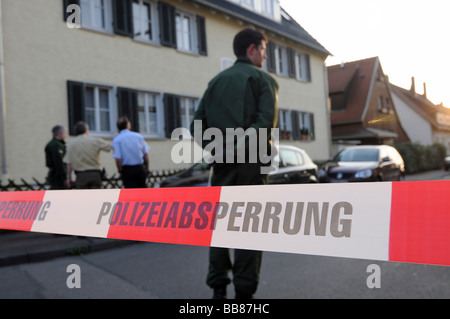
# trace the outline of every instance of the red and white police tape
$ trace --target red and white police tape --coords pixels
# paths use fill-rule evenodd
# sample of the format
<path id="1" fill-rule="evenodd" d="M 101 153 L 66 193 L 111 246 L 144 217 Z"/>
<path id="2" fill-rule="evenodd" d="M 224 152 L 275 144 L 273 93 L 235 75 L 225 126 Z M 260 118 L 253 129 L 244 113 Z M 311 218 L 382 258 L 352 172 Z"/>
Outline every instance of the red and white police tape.
<path id="1" fill-rule="evenodd" d="M 430 182 L 404 182 L 382 183 L 251 186 L 191 188 L 89 190 L 12 192 L 0 192 L 0 228 L 25 231 L 191 245 L 221 247 L 385 261 L 431 264 L 450 266 L 450 181 Z"/>

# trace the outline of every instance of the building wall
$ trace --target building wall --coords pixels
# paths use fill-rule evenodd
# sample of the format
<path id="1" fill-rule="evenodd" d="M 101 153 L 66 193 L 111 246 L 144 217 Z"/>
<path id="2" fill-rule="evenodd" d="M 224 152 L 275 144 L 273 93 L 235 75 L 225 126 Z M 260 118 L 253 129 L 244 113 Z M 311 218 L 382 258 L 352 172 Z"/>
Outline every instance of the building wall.
<path id="1" fill-rule="evenodd" d="M 396 110 L 399 114 L 399 118 L 402 125 L 409 137 L 412 142 L 416 142 L 420 143 L 424 145 L 431 145 L 433 142 L 432 130 L 431 126 L 425 119 L 420 116 L 415 112 L 399 97 L 394 93 L 392 95 Z"/>
<path id="2" fill-rule="evenodd" d="M 221 58 L 226 57 L 234 59 L 232 48 L 232 40 L 235 34 L 245 26 L 230 18 L 201 7 L 194 7 L 191 3 L 166 0 L 169 4 L 206 17 L 208 56 L 186 54 L 172 48 L 142 43 L 128 37 L 92 31 L 85 29 L 69 29 L 63 19 L 63 1 L 47 0 L 28 1 L 2 0 L 3 32 L 6 90 L 7 160 L 9 178 L 16 179 L 34 177 L 42 181 L 48 172 L 45 166 L 44 146 L 51 138 L 51 128 L 57 124 L 68 126 L 67 80 L 102 84 L 114 87 L 123 87 L 190 96 L 201 98 L 209 80 L 221 70 Z M 305 83 L 286 78 L 275 76 L 280 84 L 280 106 L 314 112 L 317 137 L 316 141 L 304 143 L 300 142 L 292 143 L 307 150 L 314 159 L 329 158 L 329 143 L 326 124 L 327 113 L 323 66 L 325 57 L 310 52 L 313 83 Z M 151 147 L 150 155 L 151 169 L 180 168 L 170 160 L 171 149 L 176 142 L 162 138 L 146 140 Z M 100 158 L 109 175 L 116 172 L 111 153 L 103 153 Z M 100 136 L 111 142 L 113 134 Z M 294 47 L 294 43 L 285 43 Z"/>

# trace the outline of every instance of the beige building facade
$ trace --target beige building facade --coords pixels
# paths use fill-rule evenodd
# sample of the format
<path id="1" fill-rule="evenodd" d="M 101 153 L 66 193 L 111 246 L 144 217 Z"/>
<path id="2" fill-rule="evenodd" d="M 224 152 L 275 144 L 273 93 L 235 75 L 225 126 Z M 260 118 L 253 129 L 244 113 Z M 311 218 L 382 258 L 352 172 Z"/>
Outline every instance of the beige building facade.
<path id="1" fill-rule="evenodd" d="M 324 64 L 329 52 L 307 34 L 299 36 L 295 30 L 303 30 L 279 5 L 277 1 L 225 1 L 81 0 L 77 1 L 41 0 L 1 0 L 1 21 L 2 103 L 0 111 L 0 127 L 2 136 L 0 148 L 3 181 L 35 178 L 43 182 L 47 174 L 45 165 L 44 146 L 51 138 L 51 128 L 57 124 L 65 125 L 70 132 L 76 120 L 85 120 L 90 126 L 90 134 L 111 141 L 117 131 L 115 123 L 120 114 L 128 115 L 132 120 L 133 128 L 142 133 L 151 149 L 150 154 L 151 170 L 182 168 L 171 159 L 171 150 L 178 141 L 170 138 L 171 131 L 178 126 L 187 127 L 209 81 L 216 74 L 233 63 L 235 59 L 232 48 L 233 37 L 242 28 L 250 26 L 265 32 L 270 41 L 269 59 L 265 67 L 279 82 L 280 127 L 283 138 L 280 143 L 295 145 L 306 150 L 313 159 L 322 160 L 330 157 L 330 134 L 328 106 L 327 72 Z M 112 153 L 103 153 L 100 158 L 108 176 L 116 173 Z M 194 143 L 189 137 L 184 143 Z"/>

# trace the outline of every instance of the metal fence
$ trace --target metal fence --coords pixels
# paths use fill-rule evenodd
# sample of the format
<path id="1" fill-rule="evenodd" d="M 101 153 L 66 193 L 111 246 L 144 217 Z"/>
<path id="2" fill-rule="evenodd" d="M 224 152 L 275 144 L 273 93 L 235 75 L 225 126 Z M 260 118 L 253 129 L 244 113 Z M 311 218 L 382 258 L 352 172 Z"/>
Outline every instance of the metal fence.
<path id="1" fill-rule="evenodd" d="M 39 181 L 34 177 L 30 183 L 21 178 L 19 182 L 9 179 L 7 185 L 0 185 L 0 191 L 30 191 L 47 190 L 51 188 L 47 181 L 43 182 Z M 162 170 L 160 171 L 151 171 L 151 172 L 147 179 L 147 186 L 152 189 L 158 183 L 167 178 L 176 174 L 182 170 Z M 123 184 L 121 178 L 115 174 L 110 177 L 103 178 L 103 189 L 112 189 L 123 188 Z"/>

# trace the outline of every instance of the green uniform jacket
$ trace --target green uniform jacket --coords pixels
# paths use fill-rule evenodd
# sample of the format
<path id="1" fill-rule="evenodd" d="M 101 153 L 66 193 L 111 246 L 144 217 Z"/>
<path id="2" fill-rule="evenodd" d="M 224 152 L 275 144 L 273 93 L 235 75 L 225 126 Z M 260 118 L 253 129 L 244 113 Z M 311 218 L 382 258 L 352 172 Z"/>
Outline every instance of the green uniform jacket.
<path id="1" fill-rule="evenodd" d="M 249 59 L 245 58 L 239 58 L 234 65 L 221 73 L 211 80 L 206 91 L 194 116 L 194 120 L 201 120 L 203 133 L 208 128 L 219 128 L 225 136 L 226 128 L 242 128 L 245 130 L 251 127 L 256 129 L 267 128 L 270 136 L 270 129 L 276 127 L 278 116 L 277 106 L 278 102 L 278 84 L 269 74 L 253 65 Z M 191 123 L 191 132 L 194 137 L 194 122 Z"/>
<path id="2" fill-rule="evenodd" d="M 46 165 L 49 169 L 49 173 L 48 176 L 49 182 L 52 186 L 57 184 L 63 186 L 66 178 L 66 166 L 63 162 L 63 158 L 66 152 L 66 147 L 65 142 L 55 139 L 53 139 L 45 146 Z"/>

